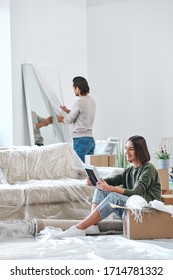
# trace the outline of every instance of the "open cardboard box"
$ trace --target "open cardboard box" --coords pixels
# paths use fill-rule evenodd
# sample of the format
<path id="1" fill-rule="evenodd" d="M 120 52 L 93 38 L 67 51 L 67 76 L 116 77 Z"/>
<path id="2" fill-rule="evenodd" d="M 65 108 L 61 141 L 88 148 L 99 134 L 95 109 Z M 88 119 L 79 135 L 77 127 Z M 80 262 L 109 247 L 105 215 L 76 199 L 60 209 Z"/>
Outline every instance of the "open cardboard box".
<path id="1" fill-rule="evenodd" d="M 143 218 L 143 222 L 138 222 L 134 221 L 134 215 L 133 215 L 131 210 L 130 209 L 126 210 L 125 210 L 123 218 L 123 235 L 128 238 L 131 239 L 150 239 L 169 238 L 173 238 L 173 217 L 168 213 L 161 211 L 144 212 L 142 214 Z"/>
<path id="2" fill-rule="evenodd" d="M 162 194 L 161 198 L 163 203 L 167 205 L 173 205 L 173 194 Z"/>
<path id="3" fill-rule="evenodd" d="M 128 207 L 123 207 L 111 204 L 113 208 L 119 207 L 124 208 L 123 221 L 123 234 L 126 238 L 130 239 L 134 239 L 138 240 L 143 239 L 152 239 L 169 238 L 173 238 L 173 218 L 170 213 L 165 212 L 156 210 L 147 211 L 147 212 L 142 211 L 142 222 L 135 220 L 135 215 L 131 212 L 133 211 L 127 208 Z"/>

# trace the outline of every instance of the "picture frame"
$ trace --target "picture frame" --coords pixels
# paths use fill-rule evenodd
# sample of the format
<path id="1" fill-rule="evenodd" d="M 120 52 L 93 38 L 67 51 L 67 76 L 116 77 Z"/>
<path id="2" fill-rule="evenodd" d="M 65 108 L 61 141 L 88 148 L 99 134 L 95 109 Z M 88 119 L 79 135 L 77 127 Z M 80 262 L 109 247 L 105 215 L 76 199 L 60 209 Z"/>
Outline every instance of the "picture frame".
<path id="1" fill-rule="evenodd" d="M 85 165 L 85 169 L 88 176 L 91 181 L 93 186 L 96 186 L 97 182 L 101 179 L 95 166 L 91 165 Z"/>

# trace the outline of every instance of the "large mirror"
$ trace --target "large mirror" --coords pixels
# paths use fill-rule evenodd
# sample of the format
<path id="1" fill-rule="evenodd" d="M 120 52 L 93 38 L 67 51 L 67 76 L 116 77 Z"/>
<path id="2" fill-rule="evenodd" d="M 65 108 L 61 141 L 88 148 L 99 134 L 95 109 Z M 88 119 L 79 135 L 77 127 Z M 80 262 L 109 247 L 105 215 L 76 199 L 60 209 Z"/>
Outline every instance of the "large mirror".
<path id="1" fill-rule="evenodd" d="M 69 130 L 69 126 L 57 122 L 56 115 L 59 113 L 63 114 L 60 110 L 60 104 L 63 104 L 63 98 L 60 84 L 60 80 L 57 79 L 58 75 L 58 69 L 51 69 L 47 67 L 40 67 L 30 64 L 23 64 L 22 69 L 23 81 L 27 112 L 30 140 L 30 145 L 36 145 L 35 141 L 36 137 L 40 133 L 43 140 L 44 145 L 56 143 L 61 142 L 71 142 Z M 36 120 L 32 118 L 35 115 L 42 117 L 38 120 L 47 119 L 50 115 L 52 118 L 52 123 L 46 126 L 36 129 Z"/>

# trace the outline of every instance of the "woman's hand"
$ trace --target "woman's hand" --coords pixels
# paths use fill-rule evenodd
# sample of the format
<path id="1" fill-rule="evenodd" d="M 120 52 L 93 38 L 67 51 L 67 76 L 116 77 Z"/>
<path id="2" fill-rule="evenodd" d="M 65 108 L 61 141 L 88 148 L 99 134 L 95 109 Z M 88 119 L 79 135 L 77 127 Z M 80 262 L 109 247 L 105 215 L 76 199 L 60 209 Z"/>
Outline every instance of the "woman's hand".
<path id="1" fill-rule="evenodd" d="M 97 188 L 104 191 L 111 191 L 111 186 L 107 184 L 107 182 L 105 180 L 101 179 L 101 180 L 97 182 Z"/>
<path id="2" fill-rule="evenodd" d="M 91 181 L 89 177 L 87 177 L 87 185 L 89 186 L 93 186 Z"/>

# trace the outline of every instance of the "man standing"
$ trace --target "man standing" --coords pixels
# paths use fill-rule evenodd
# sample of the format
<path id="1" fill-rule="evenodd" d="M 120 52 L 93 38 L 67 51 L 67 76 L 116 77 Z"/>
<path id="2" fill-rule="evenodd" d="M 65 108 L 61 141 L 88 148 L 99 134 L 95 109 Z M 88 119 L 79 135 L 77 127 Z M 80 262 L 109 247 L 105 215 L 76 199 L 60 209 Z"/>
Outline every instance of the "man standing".
<path id="1" fill-rule="evenodd" d="M 95 117 L 96 105 L 94 99 L 89 95 L 90 89 L 87 80 L 83 77 L 78 76 L 73 79 L 73 90 L 78 99 L 70 110 L 65 106 L 61 106 L 62 110 L 68 114 L 65 117 L 61 115 L 57 115 L 57 121 L 62 122 L 68 124 L 72 124 L 72 131 L 73 145 L 74 149 L 83 162 L 85 162 L 85 155 L 90 155 L 94 154 L 95 145 L 95 141 L 93 135 L 93 126 Z"/>

